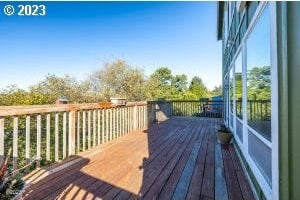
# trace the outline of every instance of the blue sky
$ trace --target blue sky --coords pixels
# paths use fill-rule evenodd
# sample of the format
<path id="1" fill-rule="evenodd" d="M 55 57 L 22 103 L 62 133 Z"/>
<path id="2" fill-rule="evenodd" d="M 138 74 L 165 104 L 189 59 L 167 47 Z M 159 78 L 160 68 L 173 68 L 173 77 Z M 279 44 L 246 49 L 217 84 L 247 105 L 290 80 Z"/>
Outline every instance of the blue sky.
<path id="1" fill-rule="evenodd" d="M 199 75 L 210 89 L 221 84 L 221 43 L 216 41 L 216 2 L 78 2 L 39 2 L 34 4 L 45 4 L 47 8 L 47 15 L 43 17 L 5 16 L 2 11 L 6 3 L 0 2 L 0 67 L 1 75 L 0 88 L 10 84 L 16 84 L 22 88 L 26 88 L 30 85 L 36 83 L 49 73 L 59 75 L 69 74 L 81 80 L 85 78 L 90 73 L 100 68 L 105 62 L 120 58 L 127 60 L 131 65 L 141 67 L 148 76 L 158 67 L 167 66 L 176 74 L 184 73 L 190 77 Z M 19 3 L 14 2 L 10 5 L 26 4 L 26 2 Z"/>

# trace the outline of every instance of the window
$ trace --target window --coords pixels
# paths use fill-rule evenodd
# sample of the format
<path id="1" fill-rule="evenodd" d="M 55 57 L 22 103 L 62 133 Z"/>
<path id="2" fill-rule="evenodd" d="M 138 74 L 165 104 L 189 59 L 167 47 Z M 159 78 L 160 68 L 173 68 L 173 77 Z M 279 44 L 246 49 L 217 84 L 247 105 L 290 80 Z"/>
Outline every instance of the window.
<path id="1" fill-rule="evenodd" d="M 240 53 L 237 58 L 235 62 L 235 91 L 236 109 L 236 116 L 241 119 L 242 119 L 242 113 L 243 115 L 242 108 L 242 90 L 243 86 L 242 79 L 242 54 Z"/>
<path id="2" fill-rule="evenodd" d="M 247 107 L 248 125 L 265 138 L 271 141 L 271 61 L 270 54 L 271 54 L 270 47 L 270 16 L 268 7 L 266 7 L 263 12 L 257 24 L 256 24 L 247 41 Z"/>
<path id="3" fill-rule="evenodd" d="M 230 71 L 229 80 L 229 102 L 230 106 L 229 104 L 230 110 L 230 125 L 233 129 L 233 122 L 234 106 L 234 89 L 233 85 L 234 83 L 233 70 L 233 66 Z"/>

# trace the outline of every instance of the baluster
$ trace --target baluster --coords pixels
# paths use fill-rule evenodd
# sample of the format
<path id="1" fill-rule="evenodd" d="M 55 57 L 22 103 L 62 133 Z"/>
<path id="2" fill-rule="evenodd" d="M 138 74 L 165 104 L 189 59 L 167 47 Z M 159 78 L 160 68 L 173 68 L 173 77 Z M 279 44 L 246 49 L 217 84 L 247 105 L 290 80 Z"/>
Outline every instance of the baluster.
<path id="1" fill-rule="evenodd" d="M 101 144 L 102 144 L 106 141 L 104 141 L 105 127 L 105 110 L 103 109 L 101 109 L 101 114 L 102 118 L 101 116 L 102 127 L 100 128 L 102 128 L 101 133 L 101 137 L 102 135 L 101 140 Z"/>
<path id="2" fill-rule="evenodd" d="M 80 151 L 80 128 L 81 130 L 80 123 L 80 113 L 82 112 L 78 111 L 77 114 L 77 153 L 81 152 Z"/>
<path id="3" fill-rule="evenodd" d="M 82 146 L 84 152 L 86 148 L 86 111 L 83 111 L 82 115 L 83 113 L 82 128 Z"/>
<path id="4" fill-rule="evenodd" d="M 66 156 L 66 142 L 67 126 L 67 114 L 65 111 L 63 114 L 63 160 Z"/>
<path id="5" fill-rule="evenodd" d="M 40 167 L 41 153 L 41 116 L 39 113 L 37 116 L 37 148 L 36 146 L 37 150 L 36 148 L 37 152 L 36 153 L 37 167 Z"/>
<path id="6" fill-rule="evenodd" d="M 4 118 L 0 118 L 0 163 L 2 163 L 4 159 Z"/>
<path id="7" fill-rule="evenodd" d="M 74 155 L 75 153 L 75 131 L 76 123 L 75 125 L 76 116 L 76 112 L 74 111 L 70 111 L 69 114 L 69 124 L 68 122 L 69 127 L 68 144 L 68 155 Z"/>
<path id="8" fill-rule="evenodd" d="M 101 117 L 100 112 L 100 108 L 97 112 L 97 118 L 98 116 L 97 121 L 98 119 L 97 124 L 98 122 L 97 131 L 97 145 L 100 145 L 100 119 Z"/>
<path id="9" fill-rule="evenodd" d="M 15 171 L 17 168 L 18 152 L 18 117 L 15 116 L 13 119 L 13 170 Z"/>
<path id="10" fill-rule="evenodd" d="M 46 119 L 46 160 L 50 161 L 50 114 L 47 114 Z"/>
<path id="11" fill-rule="evenodd" d="M 115 139 L 116 137 L 116 110 L 114 107 L 112 110 L 112 118 L 113 116 L 112 120 L 113 118 L 112 125 L 112 139 Z"/>
<path id="12" fill-rule="evenodd" d="M 26 163 L 28 164 L 30 161 L 30 117 L 28 114 L 26 117 L 26 126 L 25 141 L 25 153 Z"/>
<path id="13" fill-rule="evenodd" d="M 109 108 L 110 118 L 110 125 L 109 129 L 110 127 L 109 136 L 109 141 L 113 140 L 112 139 L 112 134 L 113 132 L 112 133 L 113 129 L 113 125 L 112 127 L 113 123 L 112 125 L 113 121 L 112 122 L 113 118 L 112 113 L 113 115 L 112 111 L 112 107 L 110 110 Z"/>
<path id="14" fill-rule="evenodd" d="M 59 115 L 57 112 L 55 115 L 55 161 L 57 162 L 59 159 Z"/>
<path id="15" fill-rule="evenodd" d="M 109 109 L 106 109 L 105 111 L 106 117 L 106 121 L 105 119 L 106 124 L 105 129 L 105 142 L 108 142 L 109 140 Z"/>
<path id="16" fill-rule="evenodd" d="M 93 147 L 97 146 L 96 145 L 96 110 L 93 110 Z"/>
<path id="17" fill-rule="evenodd" d="M 89 109 L 88 114 L 88 149 L 92 148 L 91 147 L 91 112 Z"/>

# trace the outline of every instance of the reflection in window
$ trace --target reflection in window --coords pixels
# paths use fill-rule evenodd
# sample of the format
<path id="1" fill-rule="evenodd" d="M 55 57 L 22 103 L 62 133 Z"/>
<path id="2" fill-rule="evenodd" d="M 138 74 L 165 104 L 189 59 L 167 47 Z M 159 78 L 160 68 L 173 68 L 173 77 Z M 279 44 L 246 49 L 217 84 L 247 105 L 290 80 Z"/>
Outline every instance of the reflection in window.
<path id="1" fill-rule="evenodd" d="M 271 140 L 271 74 L 270 51 L 270 21 L 269 10 L 267 6 L 263 12 L 258 22 L 251 33 L 247 42 L 247 107 L 248 125 L 251 127 L 264 137 L 269 140 Z"/>
<path id="2" fill-rule="evenodd" d="M 233 89 L 233 66 L 230 71 L 229 80 L 229 100 L 230 106 L 229 104 L 230 110 L 230 124 L 232 128 L 233 126 L 233 116 L 234 110 L 233 97 L 234 99 L 233 91 L 234 87 Z"/>
<path id="3" fill-rule="evenodd" d="M 236 109 L 236 116 L 242 119 L 242 56 L 240 53 L 235 62 L 235 91 Z"/>

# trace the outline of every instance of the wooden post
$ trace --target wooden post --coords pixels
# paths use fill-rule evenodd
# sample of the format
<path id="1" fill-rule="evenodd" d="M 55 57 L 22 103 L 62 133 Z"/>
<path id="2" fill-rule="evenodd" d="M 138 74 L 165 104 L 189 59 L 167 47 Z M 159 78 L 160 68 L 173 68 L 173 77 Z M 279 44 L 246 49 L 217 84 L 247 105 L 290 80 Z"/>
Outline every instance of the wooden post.
<path id="1" fill-rule="evenodd" d="M 55 161 L 57 162 L 59 159 L 59 115 L 57 112 L 55 115 Z"/>
<path id="2" fill-rule="evenodd" d="M 46 160 L 50 161 L 50 114 L 47 114 L 46 119 Z"/>
<path id="3" fill-rule="evenodd" d="M 68 144 L 68 155 L 74 155 L 75 153 L 75 139 L 76 135 L 75 137 L 76 127 L 76 112 L 74 111 L 70 111 L 69 114 L 69 127 Z"/>

